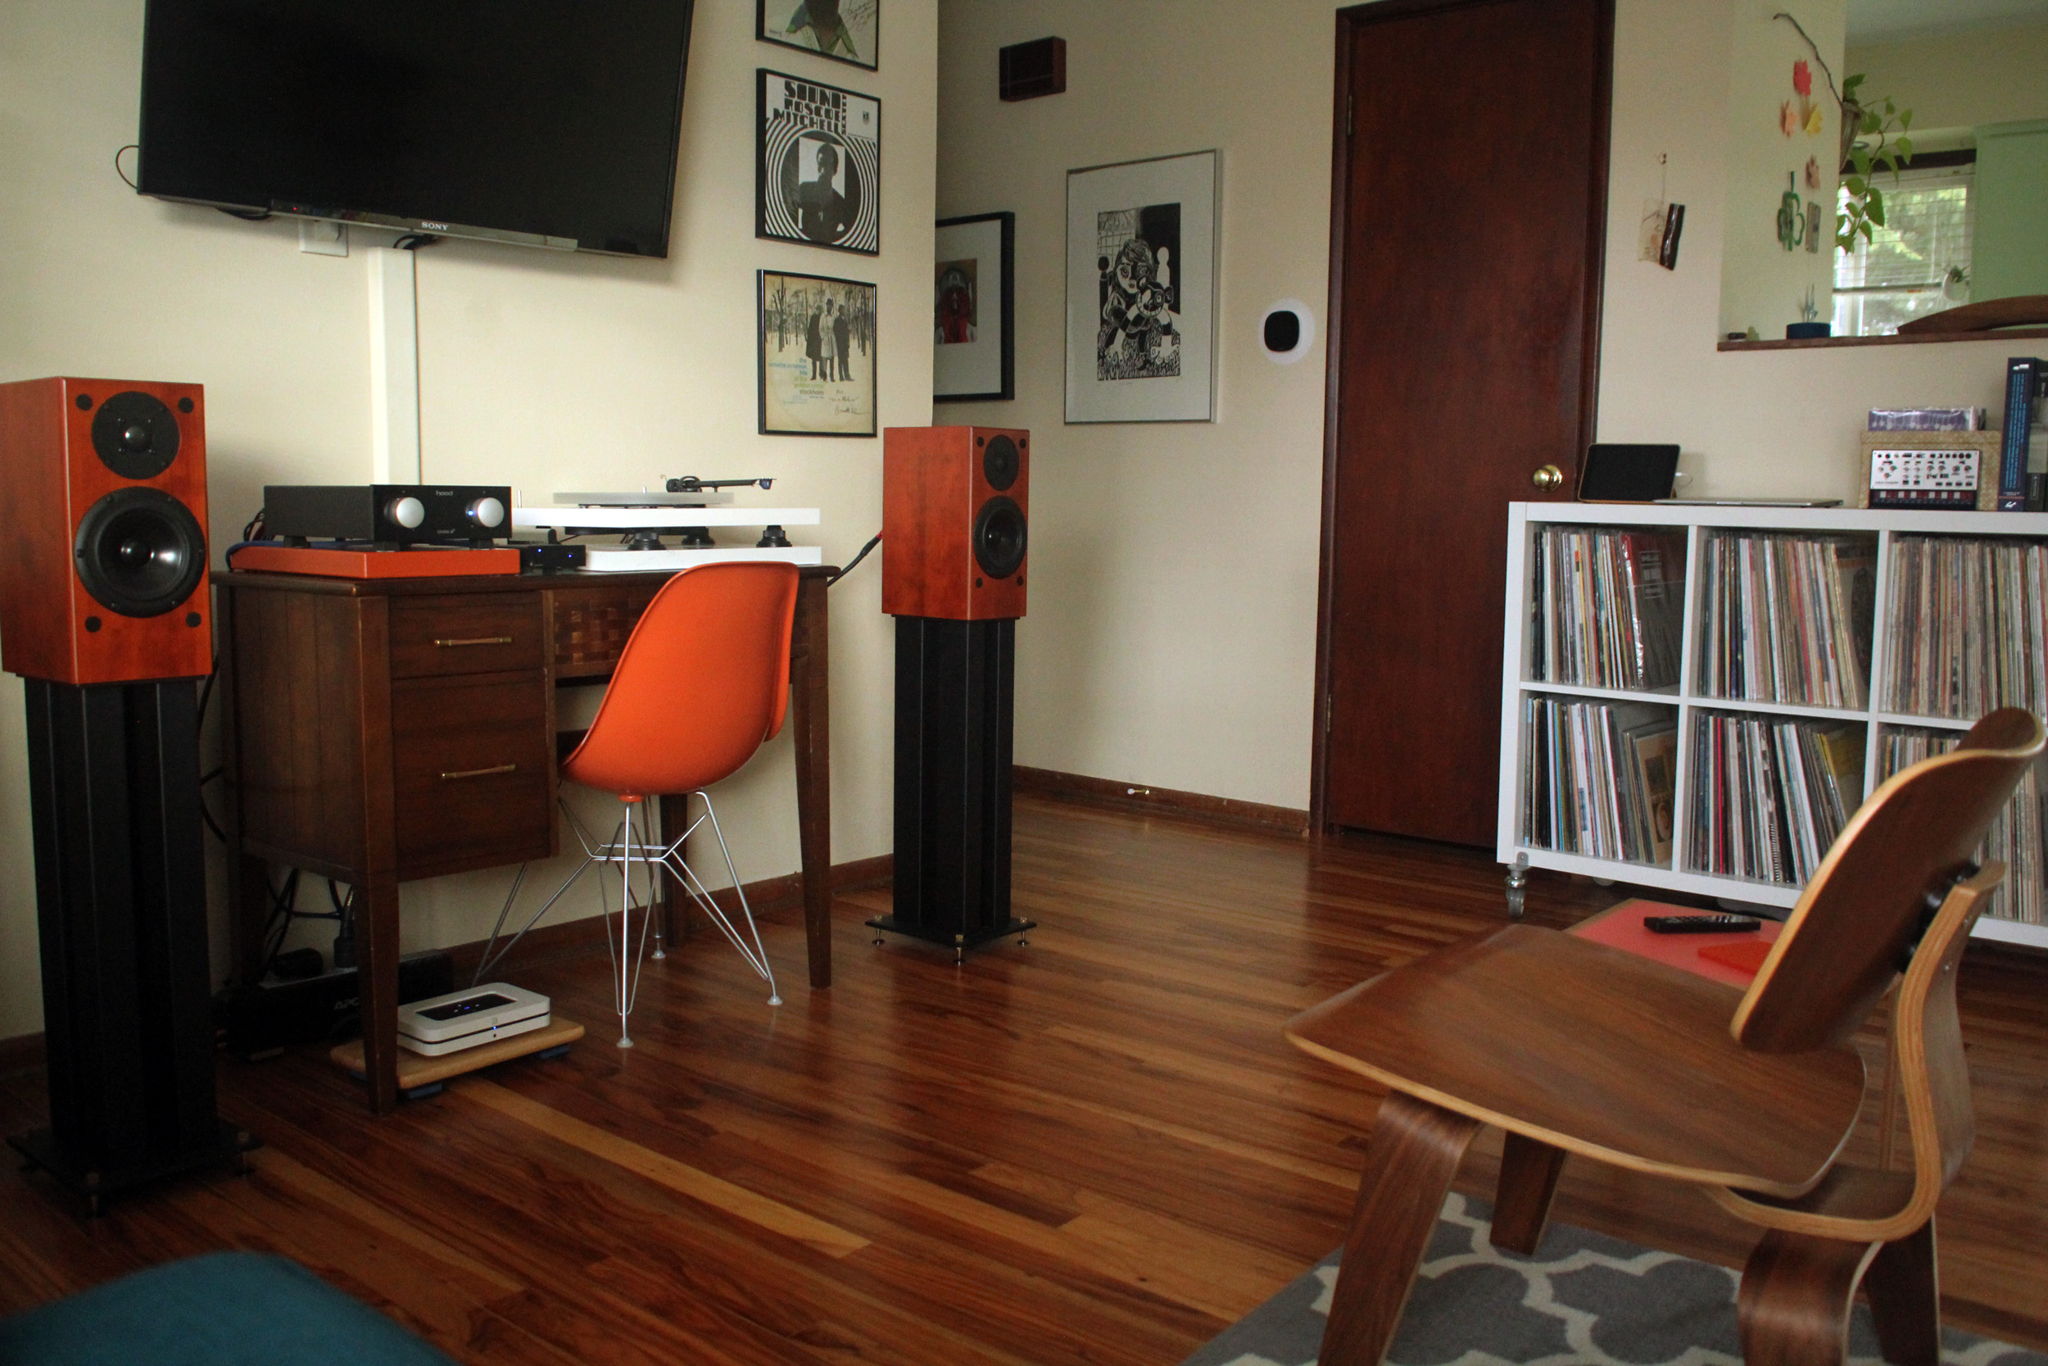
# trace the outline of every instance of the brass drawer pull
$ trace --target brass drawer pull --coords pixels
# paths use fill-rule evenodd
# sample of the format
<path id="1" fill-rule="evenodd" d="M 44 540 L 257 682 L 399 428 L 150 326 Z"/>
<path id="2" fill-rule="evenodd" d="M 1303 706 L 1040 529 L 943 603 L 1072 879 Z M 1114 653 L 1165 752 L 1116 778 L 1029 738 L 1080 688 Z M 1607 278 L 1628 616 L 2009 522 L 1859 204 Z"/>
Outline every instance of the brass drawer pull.
<path id="1" fill-rule="evenodd" d="M 507 644 L 513 643 L 514 637 L 506 635 L 469 638 L 435 638 L 433 644 L 437 647 L 447 648 L 481 646 Z"/>
<path id="2" fill-rule="evenodd" d="M 458 771 L 444 771 L 439 775 L 442 781 L 447 781 L 505 774 L 515 772 L 519 766 L 515 763 L 505 763 L 489 767 Z"/>

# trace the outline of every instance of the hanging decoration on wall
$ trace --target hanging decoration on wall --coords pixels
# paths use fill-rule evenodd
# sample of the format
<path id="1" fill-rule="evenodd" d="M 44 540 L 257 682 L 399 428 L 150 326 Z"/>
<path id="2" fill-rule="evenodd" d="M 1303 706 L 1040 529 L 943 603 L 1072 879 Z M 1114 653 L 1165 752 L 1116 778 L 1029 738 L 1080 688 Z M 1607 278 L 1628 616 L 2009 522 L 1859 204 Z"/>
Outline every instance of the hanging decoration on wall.
<path id="1" fill-rule="evenodd" d="M 1821 205 L 1816 201 L 1808 200 L 1806 207 L 1805 246 L 1808 253 L 1818 254 L 1820 249 L 1822 213 Z"/>
<path id="2" fill-rule="evenodd" d="M 1784 249 L 1789 252 L 1795 249 L 1805 236 L 1805 214 L 1801 199 L 1793 183 L 1794 173 L 1788 172 L 1788 188 L 1781 197 L 1777 218 L 1777 237 Z"/>
<path id="3" fill-rule="evenodd" d="M 881 107 L 876 98 L 764 69 L 758 71 L 757 128 L 757 236 L 807 243 L 870 255 L 879 254 Z"/>
<path id="4" fill-rule="evenodd" d="M 759 433 L 867 437 L 876 435 L 876 286 L 871 283 L 766 270 L 758 271 Z"/>
<path id="5" fill-rule="evenodd" d="M 878 68 L 878 0 L 757 0 L 757 37 L 763 41 L 785 45 L 872 70 Z"/>
<path id="6" fill-rule="evenodd" d="M 1817 157 L 1809 157 L 1804 170 L 1805 185 L 1810 189 L 1819 189 L 1821 181 L 1820 170 Z"/>
<path id="7" fill-rule="evenodd" d="M 1779 125 L 1783 136 L 1791 138 L 1800 126 L 1800 117 L 1791 101 L 1785 101 L 1781 103 L 1779 114 Z"/>

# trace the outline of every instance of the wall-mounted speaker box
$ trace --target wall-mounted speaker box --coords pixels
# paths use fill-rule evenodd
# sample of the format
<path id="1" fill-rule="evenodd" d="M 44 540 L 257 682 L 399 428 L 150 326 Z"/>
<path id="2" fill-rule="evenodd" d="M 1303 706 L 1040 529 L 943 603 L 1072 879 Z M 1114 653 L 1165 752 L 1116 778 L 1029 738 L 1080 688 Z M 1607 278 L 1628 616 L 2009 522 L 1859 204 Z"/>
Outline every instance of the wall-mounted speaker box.
<path id="1" fill-rule="evenodd" d="M 1049 37 L 1000 48 L 999 96 L 1004 101 L 1018 101 L 1065 92 L 1066 87 L 1066 45 L 1062 38 Z"/>
<path id="2" fill-rule="evenodd" d="M 65 378 L 0 383 L 0 472 L 11 508 L 6 536 L 0 538 L 0 667 L 20 675 L 69 685 L 198 677 L 209 673 L 211 649 L 203 392 L 198 384 Z"/>
<path id="3" fill-rule="evenodd" d="M 890 615 L 956 620 L 1018 619 L 1025 614 L 1028 535 L 1029 433 L 1025 430 L 953 426 L 885 429 L 884 437 L 882 608 Z"/>

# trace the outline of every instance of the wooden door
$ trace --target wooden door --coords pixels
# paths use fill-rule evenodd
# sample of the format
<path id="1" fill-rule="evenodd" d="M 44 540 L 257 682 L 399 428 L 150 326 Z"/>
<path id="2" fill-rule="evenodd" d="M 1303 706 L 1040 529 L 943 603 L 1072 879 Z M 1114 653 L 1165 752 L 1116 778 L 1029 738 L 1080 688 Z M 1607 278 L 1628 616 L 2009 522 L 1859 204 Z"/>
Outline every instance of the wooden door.
<path id="1" fill-rule="evenodd" d="M 1337 143 L 1333 183 L 1332 334 L 1319 677 L 1323 686 L 1316 786 L 1318 829 L 1351 827 L 1479 845 L 1492 844 L 1499 740 L 1506 503 L 1541 495 L 1531 476 L 1547 464 L 1563 470 L 1567 497 L 1592 426 L 1605 180 L 1612 0 L 1385 0 L 1339 12 Z"/>

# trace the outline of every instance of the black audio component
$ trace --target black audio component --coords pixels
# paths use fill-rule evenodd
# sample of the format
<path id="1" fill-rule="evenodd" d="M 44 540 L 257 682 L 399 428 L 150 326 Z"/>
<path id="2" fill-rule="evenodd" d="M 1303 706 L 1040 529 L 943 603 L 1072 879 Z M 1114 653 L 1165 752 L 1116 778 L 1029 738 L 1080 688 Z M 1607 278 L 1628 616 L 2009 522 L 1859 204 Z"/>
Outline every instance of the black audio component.
<path id="1" fill-rule="evenodd" d="M 335 486 L 266 485 L 263 519 L 268 536 L 299 545 L 311 540 L 339 540 L 385 546 L 434 545 L 486 546 L 511 532 L 511 489 L 507 486 L 375 484 Z"/>
<path id="2" fill-rule="evenodd" d="M 276 1055 L 291 1046 L 338 1042 L 355 1034 L 359 1027 L 359 993 L 357 969 L 346 968 L 310 978 L 232 987 L 214 999 L 215 1018 L 223 1033 L 228 1052 L 251 1062 Z M 398 1004 L 404 1004 L 448 993 L 455 987 L 452 960 L 446 950 L 430 950 L 401 958 L 398 975 Z"/>
<path id="3" fill-rule="evenodd" d="M 512 544 L 511 548 L 518 552 L 520 569 L 524 572 L 550 572 L 584 568 L 587 562 L 587 549 L 584 545 L 550 542 L 523 542 Z"/>
<path id="4" fill-rule="evenodd" d="M 49 1128 L 8 1139 L 29 1161 L 84 1197 L 92 1213 L 127 1187 L 221 1162 L 236 1162 L 255 1140 L 220 1121 L 216 1111 L 200 805 L 195 686 L 190 680 L 78 685 L 31 679 L 25 683 L 29 776 L 49 1092 Z"/>
<path id="5" fill-rule="evenodd" d="M 968 621 L 901 616 L 897 617 L 894 818 L 895 845 L 892 914 L 866 922 L 872 927 L 952 947 L 957 956 L 987 941 L 1027 931 L 1035 924 L 1011 915 L 1012 760 L 1015 620 Z"/>

